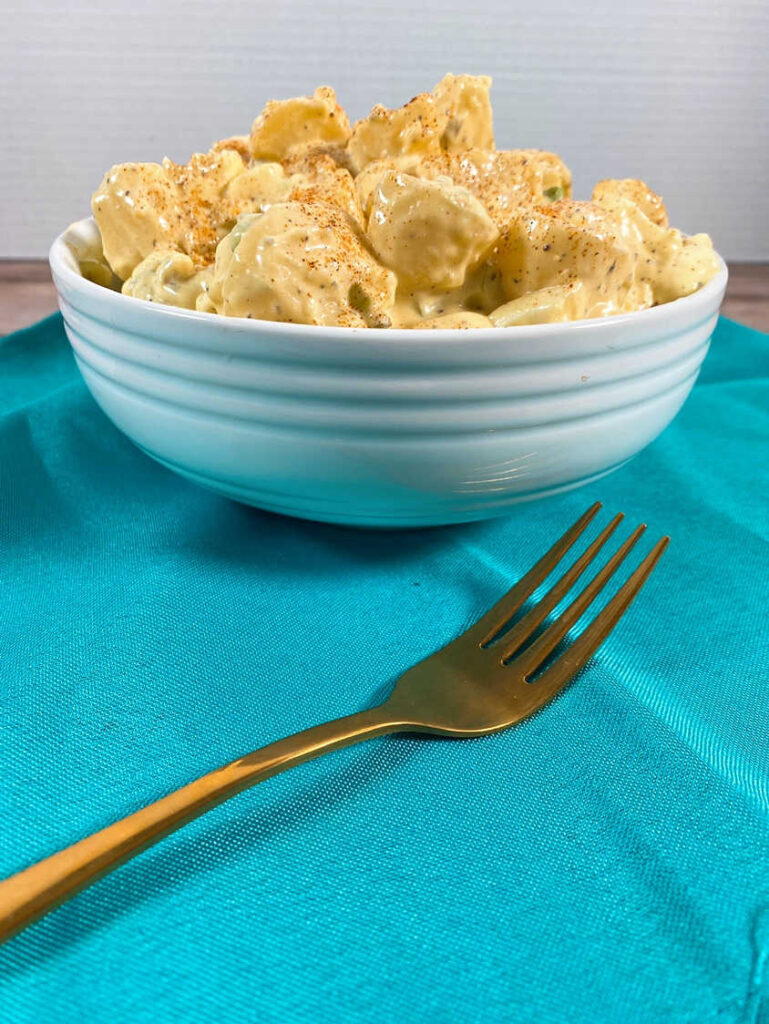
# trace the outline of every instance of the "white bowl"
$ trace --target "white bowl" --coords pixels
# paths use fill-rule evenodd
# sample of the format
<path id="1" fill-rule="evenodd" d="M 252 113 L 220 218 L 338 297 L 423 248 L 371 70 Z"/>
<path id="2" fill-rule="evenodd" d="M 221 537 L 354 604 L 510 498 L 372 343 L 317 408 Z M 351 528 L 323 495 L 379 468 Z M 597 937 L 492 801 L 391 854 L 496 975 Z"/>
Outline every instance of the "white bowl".
<path id="1" fill-rule="evenodd" d="M 187 478 L 237 500 L 280 513 L 338 523 L 387 527 L 443 524 L 498 516 L 516 503 L 574 488 L 613 471 L 654 440 L 675 416 L 690 391 L 708 348 L 727 281 L 726 267 L 700 291 L 666 305 L 616 317 L 550 325 L 470 330 L 384 330 L 320 327 L 221 317 L 136 300 L 84 279 L 78 261 L 101 248 L 93 219 L 77 222 L 54 241 L 49 257 L 69 340 L 86 383 L 108 417 L 146 453 Z"/>

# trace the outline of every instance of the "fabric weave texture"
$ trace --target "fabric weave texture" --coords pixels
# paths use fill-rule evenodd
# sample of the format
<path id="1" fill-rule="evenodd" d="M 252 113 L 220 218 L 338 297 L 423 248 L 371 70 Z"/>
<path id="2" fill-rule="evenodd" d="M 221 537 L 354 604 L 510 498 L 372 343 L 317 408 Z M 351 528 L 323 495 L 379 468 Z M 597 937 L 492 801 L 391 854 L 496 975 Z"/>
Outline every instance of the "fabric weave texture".
<path id="1" fill-rule="evenodd" d="M 382 738 L 296 768 L 241 795 L 163 841 L 0 949 L 0 1019 L 6 1024 L 209 1022 L 283 1024 L 459 1022 L 768 1024 L 769 1020 L 769 450 L 769 337 L 721 319 L 697 386 L 676 420 L 655 443 L 617 473 L 587 488 L 520 507 L 490 523 L 412 532 L 361 532 L 269 515 L 222 499 L 176 477 L 133 447 L 102 415 L 78 375 L 58 315 L 0 342 L 0 877 L 20 869 L 198 776 L 269 741 L 382 700 L 397 674 L 456 635 L 509 587 L 594 499 L 605 502 L 601 523 L 616 511 L 649 525 L 648 543 L 668 532 L 673 542 L 638 600 L 577 681 L 534 719 L 501 735 L 463 742 L 413 737 Z"/>

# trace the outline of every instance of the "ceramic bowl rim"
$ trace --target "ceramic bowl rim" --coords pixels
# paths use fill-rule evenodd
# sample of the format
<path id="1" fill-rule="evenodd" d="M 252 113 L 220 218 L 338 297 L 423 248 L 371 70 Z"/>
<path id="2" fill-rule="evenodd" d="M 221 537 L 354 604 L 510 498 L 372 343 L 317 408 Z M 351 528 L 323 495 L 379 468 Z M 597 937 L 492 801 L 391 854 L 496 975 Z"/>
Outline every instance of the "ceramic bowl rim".
<path id="1" fill-rule="evenodd" d="M 722 257 L 716 253 L 720 266 L 718 273 L 702 287 L 689 295 L 647 309 L 606 317 L 553 323 L 490 328 L 445 329 L 395 328 L 380 330 L 359 327 L 298 324 L 239 317 L 233 317 L 170 306 L 128 296 L 86 279 L 73 265 L 75 252 L 67 236 L 76 231 L 93 233 L 98 230 L 92 216 L 73 223 L 55 238 L 49 251 L 49 262 L 53 275 L 88 300 L 92 299 L 109 309 L 144 315 L 173 327 L 185 324 L 207 325 L 217 331 L 260 334 L 267 328 L 272 333 L 302 340 L 304 344 L 330 340 L 355 343 L 356 348 L 367 342 L 380 343 L 385 335 L 389 340 L 452 347 L 479 340 L 499 342 L 542 340 L 579 334 L 585 331 L 613 333 L 624 328 L 647 326 L 651 331 L 678 313 L 688 322 L 695 317 L 698 308 L 715 304 L 728 279 L 728 269 Z"/>

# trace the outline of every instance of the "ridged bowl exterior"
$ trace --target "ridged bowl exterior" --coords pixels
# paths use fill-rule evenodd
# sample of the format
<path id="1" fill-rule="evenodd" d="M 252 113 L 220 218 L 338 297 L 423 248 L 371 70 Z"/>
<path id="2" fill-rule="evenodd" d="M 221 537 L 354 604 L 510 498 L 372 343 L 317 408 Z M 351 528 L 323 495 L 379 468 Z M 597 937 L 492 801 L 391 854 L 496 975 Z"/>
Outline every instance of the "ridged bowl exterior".
<path id="1" fill-rule="evenodd" d="M 190 312 L 132 299 L 83 279 L 77 257 L 99 240 L 91 219 L 76 223 L 56 240 L 49 256 L 66 329 L 84 380 L 110 420 L 149 455 L 182 475 L 239 501 L 294 516 L 361 526 L 417 526 L 476 520 L 503 514 L 513 504 L 575 487 L 614 470 L 654 440 L 675 416 L 691 390 L 710 341 L 726 284 L 726 269 L 696 294 L 647 311 L 599 320 L 503 329 L 382 331 L 283 324 Z"/>

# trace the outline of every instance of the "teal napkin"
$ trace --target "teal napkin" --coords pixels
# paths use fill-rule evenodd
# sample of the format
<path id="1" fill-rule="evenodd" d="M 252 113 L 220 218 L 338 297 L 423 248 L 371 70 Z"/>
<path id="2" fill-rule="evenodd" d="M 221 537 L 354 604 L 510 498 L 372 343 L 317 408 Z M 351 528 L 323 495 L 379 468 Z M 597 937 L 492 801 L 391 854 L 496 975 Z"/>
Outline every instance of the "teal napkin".
<path id="1" fill-rule="evenodd" d="M 578 681 L 540 715 L 508 733 L 464 743 L 415 737 L 385 738 L 307 764 L 245 793 L 164 841 L 0 949 L 0 1020 L 5 1024 L 188 1022 L 323 1024 L 334 1022 L 768 1022 L 769 929 L 769 338 L 722 319 L 699 382 L 677 420 L 652 446 L 619 472 L 585 489 L 517 508 L 503 521 L 419 532 L 359 532 L 264 514 L 199 490 L 149 460 L 112 427 L 81 384 L 57 316 L 0 341 L 0 875 L 8 875 L 259 745 L 381 699 L 398 673 L 453 637 L 507 588 L 592 500 L 650 525 L 649 540 L 670 532 L 672 544 L 640 598 Z"/>

